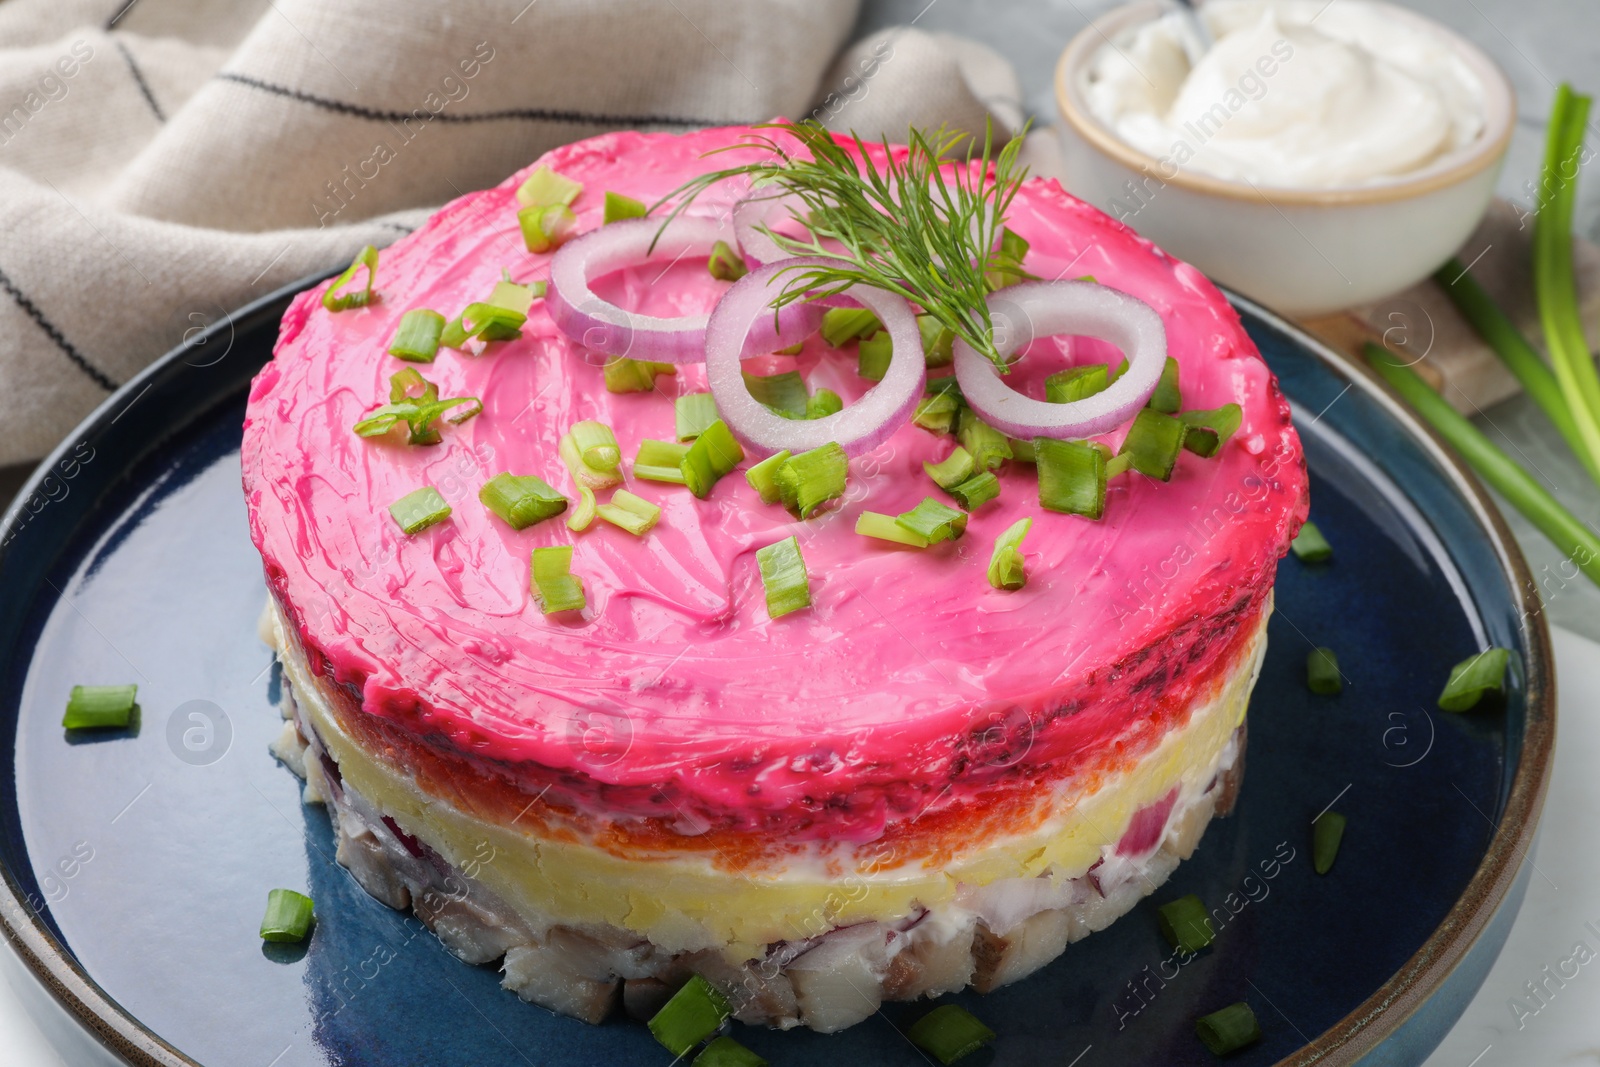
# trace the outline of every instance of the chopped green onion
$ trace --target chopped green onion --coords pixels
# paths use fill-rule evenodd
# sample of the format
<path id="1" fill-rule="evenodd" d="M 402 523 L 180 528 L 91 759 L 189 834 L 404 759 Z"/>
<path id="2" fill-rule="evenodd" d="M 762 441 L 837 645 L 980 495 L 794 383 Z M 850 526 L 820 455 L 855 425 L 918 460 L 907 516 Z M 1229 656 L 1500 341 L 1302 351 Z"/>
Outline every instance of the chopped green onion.
<path id="1" fill-rule="evenodd" d="M 479 337 L 485 342 L 514 340 L 521 337 L 520 327 L 526 322 L 526 314 L 511 308 L 487 302 L 477 302 L 471 304 L 453 320 L 446 324 L 441 334 L 441 345 L 461 349 L 470 341 Z"/>
<path id="2" fill-rule="evenodd" d="M 633 477 L 639 479 L 685 485 L 682 463 L 689 450 L 688 445 L 645 438 L 641 443 L 632 468 Z"/>
<path id="3" fill-rule="evenodd" d="M 1317 874 L 1324 875 L 1331 869 L 1337 857 L 1346 825 L 1346 818 L 1342 814 L 1331 811 L 1324 811 L 1313 821 L 1313 865 Z"/>
<path id="4" fill-rule="evenodd" d="M 749 485 L 757 491 L 763 503 L 768 504 L 778 503 L 783 497 L 776 479 L 778 471 L 791 457 L 792 453 L 788 450 L 782 450 L 748 468 L 746 472 L 746 479 Z"/>
<path id="5" fill-rule="evenodd" d="M 526 207 L 517 213 L 518 223 L 527 251 L 535 253 L 547 252 L 562 242 L 577 225 L 576 214 L 568 207 L 561 204 Z"/>
<path id="6" fill-rule="evenodd" d="M 936 433 L 949 433 L 956 424 L 958 416 L 963 407 L 963 399 L 956 381 L 953 377 L 930 380 L 925 387 L 925 394 L 913 413 L 912 420 L 915 424 Z"/>
<path id="7" fill-rule="evenodd" d="M 572 425 L 571 434 L 585 465 L 597 470 L 608 472 L 616 471 L 620 465 L 621 457 L 620 447 L 610 427 L 598 421 L 586 420 Z"/>
<path id="8" fill-rule="evenodd" d="M 1248 1004 L 1239 1002 L 1202 1017 L 1196 1020 L 1196 1031 L 1201 1040 L 1214 1055 L 1222 1056 L 1243 1048 L 1259 1040 L 1262 1034 L 1255 1016 Z"/>
<path id="9" fill-rule="evenodd" d="M 599 517 L 637 536 L 642 536 L 656 525 L 662 515 L 660 507 L 625 490 L 618 489 L 607 504 L 599 505 L 596 510 Z"/>
<path id="10" fill-rule="evenodd" d="M 807 412 L 809 397 L 805 383 L 797 371 L 789 371 L 773 375 L 757 375 L 744 372 L 743 379 L 747 389 L 753 398 L 777 413 L 792 418 L 804 418 Z"/>
<path id="11" fill-rule="evenodd" d="M 807 404 L 805 419 L 812 420 L 823 418 L 843 410 L 843 403 L 838 394 L 828 388 L 821 388 L 811 395 Z"/>
<path id="12" fill-rule="evenodd" d="M 1147 407 L 1138 412 L 1123 442 L 1118 454 L 1127 454 L 1132 469 L 1163 481 L 1170 479 L 1182 447 L 1185 431 L 1184 425 L 1172 416 Z"/>
<path id="13" fill-rule="evenodd" d="M 537 282 L 538 290 L 533 286 L 516 283 L 506 278 L 496 283 L 487 302 L 490 306 L 511 311 L 523 316 L 525 321 L 533 299 L 543 295 L 545 282 Z"/>
<path id="14" fill-rule="evenodd" d="M 366 306 L 372 299 L 379 254 L 374 246 L 367 245 L 357 255 L 350 265 L 323 294 L 321 300 L 323 307 L 331 312 Z M 357 271 L 364 267 L 366 271 L 365 286 L 343 293 L 339 292 L 354 278 Z"/>
<path id="15" fill-rule="evenodd" d="M 1008 228 L 1003 228 L 998 253 L 990 259 L 990 266 L 983 276 L 990 291 L 1016 284 L 1029 276 L 1020 266 L 1030 246 L 1026 240 Z"/>
<path id="16" fill-rule="evenodd" d="M 681 1057 L 716 1032 L 731 1013 L 731 1008 L 726 997 L 699 974 L 695 974 L 649 1021 L 648 1026 L 655 1038 L 675 1056 Z"/>
<path id="17" fill-rule="evenodd" d="M 1185 427 L 1183 433 L 1182 448 L 1203 458 L 1211 458 L 1220 450 L 1222 441 L 1216 431 L 1205 427 Z"/>
<path id="18" fill-rule="evenodd" d="M 590 487 L 580 485 L 578 489 L 579 495 L 579 504 L 568 516 L 566 523 L 568 529 L 577 532 L 584 532 L 593 522 L 597 513 L 597 505 L 595 493 Z"/>
<path id="19" fill-rule="evenodd" d="M 1413 372 L 1376 345 L 1369 344 L 1362 348 L 1369 362 L 1435 429 L 1466 458 L 1480 476 L 1518 508 L 1570 561 L 1600 585 L 1600 536 L 1578 519 L 1539 483 Z"/>
<path id="20" fill-rule="evenodd" d="M 842 447 L 836 443 L 831 442 L 794 456 L 778 467 L 774 479 L 783 504 L 800 519 L 808 518 L 823 504 L 842 497 L 846 489 L 848 474 L 848 459 Z"/>
<path id="21" fill-rule="evenodd" d="M 572 545 L 539 547 L 532 550 L 531 573 L 532 591 L 538 596 L 544 614 L 583 609 L 586 605 L 583 580 L 570 572 Z"/>
<path id="22" fill-rule="evenodd" d="M 1088 364 L 1055 373 L 1046 378 L 1046 400 L 1053 403 L 1069 403 L 1089 397 L 1105 390 L 1109 383 L 1108 367 L 1103 364 Z"/>
<path id="23" fill-rule="evenodd" d="M 798 543 L 794 535 L 759 549 L 755 554 L 757 565 L 764 586 L 769 618 L 776 619 L 811 605 L 808 576 Z"/>
<path id="24" fill-rule="evenodd" d="M 645 217 L 648 213 L 648 207 L 642 201 L 607 190 L 604 199 L 603 225 L 627 219 Z"/>
<path id="25" fill-rule="evenodd" d="M 675 436 L 679 442 L 695 440 L 712 422 L 718 421 L 719 415 L 715 400 L 711 392 L 680 395 L 675 400 Z"/>
<path id="26" fill-rule="evenodd" d="M 1010 438 L 987 424 L 971 408 L 963 408 L 959 416 L 957 434 L 958 441 L 972 455 L 976 470 L 987 471 L 997 469 L 1005 460 L 1013 458 Z"/>
<path id="27" fill-rule="evenodd" d="M 928 496 L 914 508 L 896 517 L 896 521 L 905 528 L 924 537 L 932 544 L 960 538 L 965 533 L 968 517 L 965 512 L 952 508 Z"/>
<path id="28" fill-rule="evenodd" d="M 515 193 L 516 200 L 525 207 L 534 207 L 554 205 L 570 206 L 582 191 L 584 186 L 551 170 L 546 166 L 539 166 L 518 188 Z"/>
<path id="29" fill-rule="evenodd" d="M 137 685 L 130 684 L 93 686 L 75 685 L 71 691 L 62 722 L 63 727 L 69 730 L 103 728 L 125 728 L 129 726 L 138 707 L 136 702 Z"/>
<path id="30" fill-rule="evenodd" d="M 949 366 L 953 361 L 953 345 L 955 337 L 954 333 L 934 316 L 925 314 L 916 317 L 923 347 L 926 367 L 931 369 Z"/>
<path id="31" fill-rule="evenodd" d="M 900 524 L 894 516 L 864 510 L 858 517 L 855 529 L 857 534 L 917 548 L 927 548 L 930 542 L 927 537 Z"/>
<path id="32" fill-rule="evenodd" d="M 1034 444 L 1032 439 L 1008 438 L 1013 455 L 1013 460 L 1017 462 L 1032 464 L 1036 463 L 1036 453 Z"/>
<path id="33" fill-rule="evenodd" d="M 774 350 L 773 355 L 795 356 L 801 353 L 804 347 L 804 341 L 800 341 L 786 347 Z"/>
<path id="34" fill-rule="evenodd" d="M 1179 385 L 1179 366 L 1176 360 L 1169 356 L 1166 360 L 1157 386 L 1146 406 L 1160 412 L 1170 414 L 1176 414 L 1182 407 L 1181 391 Z"/>
<path id="35" fill-rule="evenodd" d="M 713 278 L 726 281 L 736 281 L 749 271 L 744 259 L 725 241 L 719 240 L 714 243 L 708 261 L 708 271 Z"/>
<path id="36" fill-rule="evenodd" d="M 619 464 L 607 470 L 586 462 L 584 450 L 575 434 L 580 423 L 575 425 L 571 431 L 563 435 L 558 442 L 558 454 L 568 469 L 576 485 L 588 487 L 599 491 L 622 483 L 623 477 Z M 604 444 L 592 436 L 592 431 L 585 437 L 599 450 L 596 454 L 601 458 L 609 454 L 604 452 Z M 614 436 L 611 440 L 611 446 L 615 447 Z M 594 424 L 603 428 L 603 424 Z"/>
<path id="37" fill-rule="evenodd" d="M 1460 662 L 1452 668 L 1448 679 L 1437 700 L 1437 706 L 1442 710 L 1454 712 L 1466 711 L 1477 705 L 1487 692 L 1504 693 L 1504 677 L 1510 654 L 1508 649 L 1501 647 L 1491 647 Z"/>
<path id="38" fill-rule="evenodd" d="M 1336 655 L 1333 649 L 1325 647 L 1317 647 L 1309 654 L 1306 662 L 1307 686 L 1314 693 L 1322 695 L 1338 695 L 1342 690 L 1342 678 Z"/>
<path id="39" fill-rule="evenodd" d="M 1103 515 L 1106 496 L 1107 460 L 1103 451 L 1084 442 L 1038 438 L 1034 440 L 1038 477 L 1040 506 L 1049 510 L 1099 519 Z"/>
<path id="40" fill-rule="evenodd" d="M 444 316 L 437 312 L 419 307 L 405 312 L 387 350 L 388 354 L 409 362 L 431 363 L 436 356 L 445 322 Z"/>
<path id="41" fill-rule="evenodd" d="M 948 490 L 964 510 L 971 512 L 983 504 L 998 497 L 1000 492 L 999 479 L 991 472 L 986 471 L 977 474 Z"/>
<path id="42" fill-rule="evenodd" d="M 1006 529 L 997 539 L 987 571 L 988 582 L 996 589 L 1015 590 L 1023 587 L 1026 580 L 1023 555 L 1020 550 L 1020 543 L 1031 528 L 1032 517 L 1024 517 Z"/>
<path id="43" fill-rule="evenodd" d="M 1172 947 L 1191 954 L 1196 953 L 1213 943 L 1215 934 L 1210 917 L 1202 901 L 1196 895 L 1188 895 L 1169 902 L 1158 909 L 1158 922 L 1162 934 Z"/>
<path id="44" fill-rule="evenodd" d="M 613 357 L 604 364 L 603 372 L 606 389 L 612 393 L 649 392 L 654 390 L 656 375 L 676 375 L 676 369 L 672 364 L 659 362 L 633 360 L 625 357 Z"/>
<path id="45" fill-rule="evenodd" d="M 388 510 L 394 520 L 407 535 L 413 535 L 447 518 L 453 511 L 434 487 L 425 486 L 406 495 L 389 506 Z"/>
<path id="46" fill-rule="evenodd" d="M 562 513 L 568 508 L 568 499 L 537 476 L 518 476 L 502 472 L 480 487 L 479 499 L 488 509 L 516 530 L 521 530 L 535 523 Z"/>
<path id="47" fill-rule="evenodd" d="M 972 456 L 966 449 L 958 445 L 945 459 L 936 464 L 924 461 L 923 466 L 926 473 L 940 488 L 948 490 L 972 477 L 975 470 Z"/>
<path id="48" fill-rule="evenodd" d="M 692 1067 L 767 1067 L 767 1061 L 756 1053 L 725 1034 L 715 1038 L 700 1052 L 692 1063 Z"/>
<path id="49" fill-rule="evenodd" d="M 746 457 L 742 447 L 722 420 L 718 419 L 707 426 L 689 447 L 680 464 L 684 484 L 700 499 L 707 498 L 718 480 L 732 471 Z"/>
<path id="50" fill-rule="evenodd" d="M 1319 563 L 1327 561 L 1332 557 L 1333 551 L 1331 546 L 1315 523 L 1306 521 L 1291 543 L 1291 549 L 1299 560 L 1309 563 Z"/>
<path id="51" fill-rule="evenodd" d="M 888 331 L 880 329 L 869 337 L 861 340 L 858 345 L 858 373 L 860 377 L 875 381 L 881 381 L 888 369 L 892 356 L 892 341 Z"/>
<path id="52" fill-rule="evenodd" d="M 967 1010 L 955 1004 L 947 1004 L 934 1009 L 909 1027 L 905 1036 L 918 1048 L 932 1056 L 944 1065 L 950 1065 L 994 1041 L 996 1034 Z"/>
<path id="53" fill-rule="evenodd" d="M 299 942 L 304 940 L 309 931 L 313 920 L 314 906 L 311 898 L 293 890 L 277 888 L 269 892 L 267 907 L 260 926 L 259 935 L 262 939 L 271 942 Z"/>
<path id="54" fill-rule="evenodd" d="M 1178 419 L 1188 430 L 1184 438 L 1183 447 L 1206 458 L 1216 454 L 1238 429 L 1242 420 L 1242 408 L 1236 403 L 1229 403 L 1215 409 L 1186 411 L 1178 415 Z M 1211 435 L 1215 437 L 1214 445 L 1210 439 Z M 1210 431 L 1209 435 L 1197 431 Z"/>
<path id="55" fill-rule="evenodd" d="M 820 331 L 826 343 L 836 349 L 851 340 L 867 336 L 881 328 L 881 323 L 870 310 L 863 308 L 841 308 L 830 308 L 824 315 Z"/>
<path id="56" fill-rule="evenodd" d="M 1132 456 L 1126 452 L 1116 455 L 1106 457 L 1105 473 L 1108 480 L 1124 473 L 1132 467 Z M 1096 443 L 1097 448 L 1103 448 Z"/>

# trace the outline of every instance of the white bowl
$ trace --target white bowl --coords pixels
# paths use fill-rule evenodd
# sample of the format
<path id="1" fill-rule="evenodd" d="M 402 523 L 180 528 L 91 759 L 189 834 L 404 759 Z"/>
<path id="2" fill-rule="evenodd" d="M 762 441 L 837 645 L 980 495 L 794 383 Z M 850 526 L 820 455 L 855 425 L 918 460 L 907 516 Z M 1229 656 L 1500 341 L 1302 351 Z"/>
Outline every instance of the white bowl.
<path id="1" fill-rule="evenodd" d="M 1311 316 L 1375 302 L 1425 278 L 1459 248 L 1478 223 L 1492 197 L 1514 124 L 1516 97 L 1505 75 L 1484 53 L 1449 30 L 1406 9 L 1381 3 L 1388 18 L 1425 29 L 1453 48 L 1484 85 L 1485 127 L 1472 143 L 1408 175 L 1357 186 L 1316 189 L 1269 187 L 1215 177 L 1190 168 L 1165 178 L 1157 160 L 1121 140 L 1087 106 L 1087 75 L 1096 52 L 1121 32 L 1171 9 L 1159 0 L 1146 0 L 1117 8 L 1098 18 L 1071 41 L 1056 67 L 1056 95 L 1062 118 L 1062 149 L 1069 191 L 1111 215 L 1119 215 L 1115 201 L 1130 206 L 1129 181 L 1146 190 L 1136 213 L 1120 210 L 1128 224 L 1171 254 L 1192 263 L 1216 280 L 1286 314 Z"/>

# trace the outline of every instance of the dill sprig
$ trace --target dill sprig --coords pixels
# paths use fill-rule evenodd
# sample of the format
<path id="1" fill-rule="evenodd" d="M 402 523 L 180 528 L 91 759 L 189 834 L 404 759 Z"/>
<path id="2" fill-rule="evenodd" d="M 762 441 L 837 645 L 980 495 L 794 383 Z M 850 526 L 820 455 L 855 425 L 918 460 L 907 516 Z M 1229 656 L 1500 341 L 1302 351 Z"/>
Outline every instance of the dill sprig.
<path id="1" fill-rule="evenodd" d="M 862 139 L 852 134 L 859 159 L 815 121 L 765 123 L 754 128 L 780 130 L 798 141 L 804 153 L 792 153 L 770 135 L 756 134 L 712 153 L 755 147 L 767 149 L 773 158 L 700 175 L 664 196 L 653 208 L 680 197 L 662 228 L 710 185 L 730 178 L 747 175 L 757 196 L 796 196 L 802 207 L 791 212 L 808 230 L 808 238 L 795 238 L 762 228 L 785 253 L 828 260 L 827 264 L 793 267 L 775 306 L 834 296 L 856 283 L 891 291 L 907 299 L 1004 369 L 992 337 L 985 273 L 1004 269 L 1020 276 L 1020 264 L 1009 262 L 997 249 L 1009 208 L 1027 172 L 1015 162 L 1023 140 L 1019 135 L 995 152 L 992 127 L 986 129 L 980 153 L 974 155 L 974 138 L 940 128 L 931 135 L 911 127 L 907 158 L 897 162 L 883 141 L 887 161 L 882 169 L 869 157 Z M 946 171 L 940 167 L 966 142 L 962 163 Z"/>

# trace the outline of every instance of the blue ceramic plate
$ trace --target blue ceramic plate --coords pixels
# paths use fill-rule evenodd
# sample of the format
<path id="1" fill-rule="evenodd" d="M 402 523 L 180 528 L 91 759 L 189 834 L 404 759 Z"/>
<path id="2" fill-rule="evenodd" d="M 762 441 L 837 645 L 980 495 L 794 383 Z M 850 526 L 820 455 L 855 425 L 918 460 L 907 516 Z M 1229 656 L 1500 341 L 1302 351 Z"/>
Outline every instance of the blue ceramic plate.
<path id="1" fill-rule="evenodd" d="M 289 290 L 242 311 L 117 392 L 45 465 L 4 520 L 0 584 L 0 769 L 0 921 L 30 968 L 81 1023 L 138 1065 L 662 1065 L 672 1060 L 637 1023 L 583 1024 L 526 1004 L 500 988 L 493 968 L 461 965 L 416 921 L 372 901 L 334 860 L 329 820 L 266 751 L 279 726 L 276 668 L 255 631 L 265 592 L 239 486 L 240 427 L 247 381 L 269 355 Z M 1312 473 L 1312 514 L 1338 551 L 1326 566 L 1282 562 L 1267 657 L 1250 713 L 1249 769 L 1236 815 L 1211 825 L 1196 856 L 1148 901 L 1029 979 L 988 996 L 955 996 L 1001 1036 L 970 1064 L 1211 1064 L 1192 1019 L 1240 999 L 1254 1006 L 1264 1038 L 1232 1063 L 1418 1063 L 1459 1015 L 1504 940 L 1529 873 L 1525 861 L 1550 764 L 1555 716 L 1550 654 L 1528 573 L 1496 513 L 1451 456 L 1366 375 L 1268 313 L 1238 300 L 1246 324 L 1296 405 Z M 880 1015 L 838 1036 L 738 1028 L 737 1037 L 776 1065 L 928 1063 L 900 1034 L 929 1004 L 887 1004 Z M 1490 642 L 1515 649 L 1513 685 L 1504 702 L 1465 716 L 1430 710 L 1449 666 Z M 143 717 L 136 730 L 88 740 L 66 736 L 59 721 L 72 684 L 137 681 Z M 1154 920 L 1156 905 L 1190 892 L 1229 915 L 1214 947 L 1180 970 L 1171 964 Z M 307 887 L 320 917 L 309 947 L 263 946 L 256 933 L 269 887 Z M 1323 878 L 1311 870 L 1309 822 L 1335 803 L 1350 826 L 1335 869 Z M 1342 696 L 1314 697 L 1303 684 L 1305 656 L 1317 644 L 1335 647 L 1348 680 Z"/>

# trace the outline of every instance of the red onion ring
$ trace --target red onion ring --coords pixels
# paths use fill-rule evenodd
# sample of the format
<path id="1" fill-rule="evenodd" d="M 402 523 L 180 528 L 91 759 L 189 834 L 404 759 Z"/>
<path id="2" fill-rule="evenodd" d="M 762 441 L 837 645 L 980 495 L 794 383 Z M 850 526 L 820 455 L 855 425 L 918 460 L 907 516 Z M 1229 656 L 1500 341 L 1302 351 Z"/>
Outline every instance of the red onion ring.
<path id="1" fill-rule="evenodd" d="M 1005 357 L 1037 338 L 1066 333 L 1098 338 L 1116 345 L 1128 359 L 1128 368 L 1108 389 L 1084 399 L 1063 404 L 1034 399 L 1012 390 L 1002 379 L 994 362 L 958 338 L 954 345 L 954 369 L 967 404 L 989 425 L 1014 437 L 1082 438 L 1107 432 L 1129 421 L 1148 400 L 1159 383 L 1167 352 L 1165 329 L 1159 314 L 1146 302 L 1100 284 L 1078 281 L 1020 283 L 995 292 L 988 299 L 998 352 Z"/>
<path id="2" fill-rule="evenodd" d="M 754 450 L 768 455 L 786 449 L 797 453 L 835 441 L 852 457 L 877 446 L 909 419 L 922 395 L 925 377 L 925 361 L 919 330 L 910 305 L 898 295 L 860 285 L 852 287 L 847 293 L 878 317 L 890 334 L 894 351 L 883 379 L 856 402 L 838 413 L 814 420 L 790 420 L 775 414 L 751 396 L 742 377 L 741 358 L 750 329 L 762 319 L 771 322 L 771 304 L 788 280 L 779 272 L 827 263 L 817 258 L 792 258 L 754 270 L 728 289 L 711 313 L 705 343 L 708 384 L 722 418 L 735 435 Z"/>
<path id="3" fill-rule="evenodd" d="M 552 258 L 546 308 L 557 328 L 582 347 L 608 355 L 679 364 L 703 362 L 708 314 L 666 318 L 627 311 L 595 295 L 589 285 L 593 278 L 640 263 L 709 255 L 715 242 L 733 236 L 726 226 L 713 219 L 679 216 L 657 237 L 662 221 L 650 217 L 610 223 L 565 243 Z M 775 330 L 771 315 L 756 327 L 748 341 L 751 354 L 773 351 L 804 339 L 818 328 L 822 310 L 796 303 L 784 309 Z"/>

